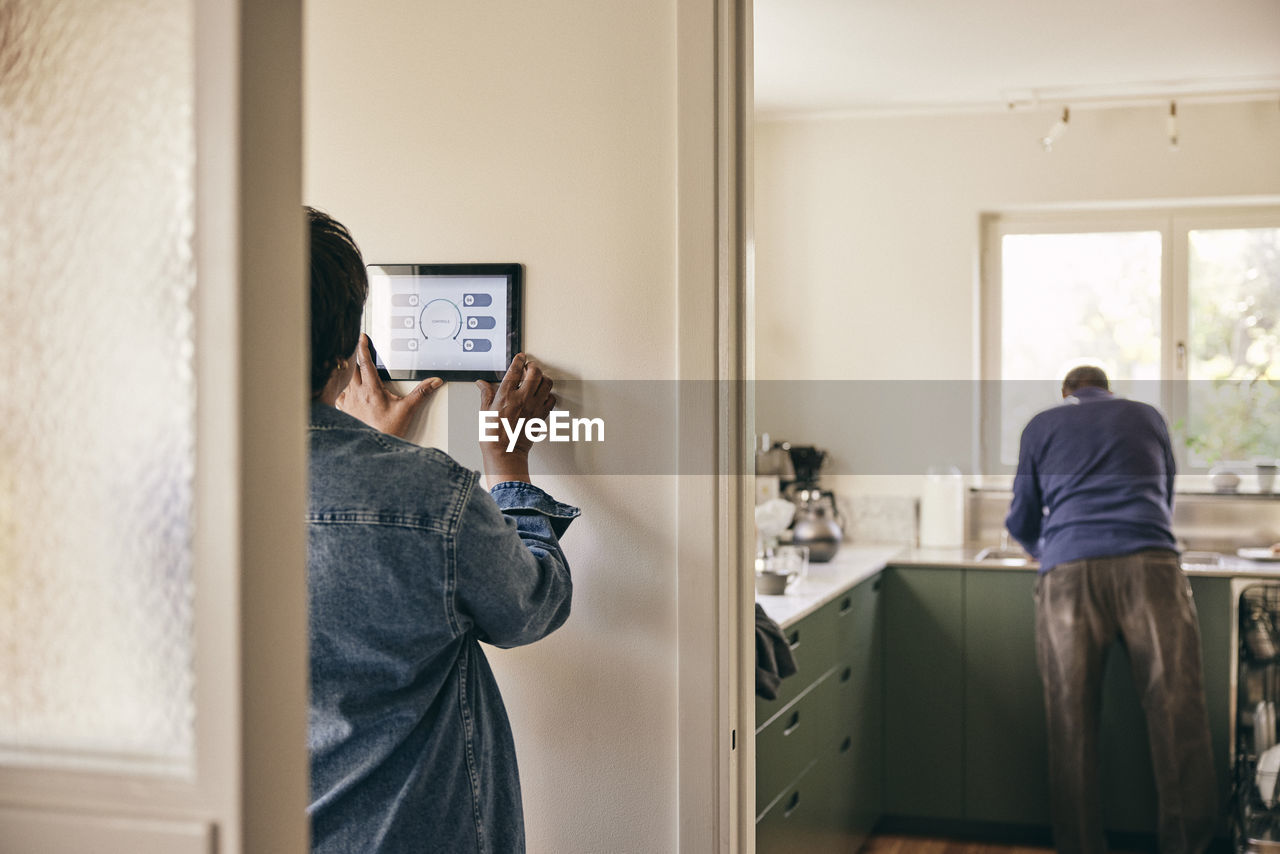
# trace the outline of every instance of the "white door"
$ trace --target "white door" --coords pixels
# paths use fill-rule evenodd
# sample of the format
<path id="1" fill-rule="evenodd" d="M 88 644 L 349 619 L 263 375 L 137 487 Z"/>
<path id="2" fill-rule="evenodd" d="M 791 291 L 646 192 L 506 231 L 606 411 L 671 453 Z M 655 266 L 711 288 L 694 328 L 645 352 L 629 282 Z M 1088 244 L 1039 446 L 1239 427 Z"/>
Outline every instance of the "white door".
<path id="1" fill-rule="evenodd" d="M 0 341 L 9 355 L 0 377 L 0 851 L 10 854 L 79 852 L 300 854 L 307 850 L 305 553 L 306 275 L 300 180 L 300 0 L 116 0 L 88 3 L 53 0 L 0 0 Z"/>

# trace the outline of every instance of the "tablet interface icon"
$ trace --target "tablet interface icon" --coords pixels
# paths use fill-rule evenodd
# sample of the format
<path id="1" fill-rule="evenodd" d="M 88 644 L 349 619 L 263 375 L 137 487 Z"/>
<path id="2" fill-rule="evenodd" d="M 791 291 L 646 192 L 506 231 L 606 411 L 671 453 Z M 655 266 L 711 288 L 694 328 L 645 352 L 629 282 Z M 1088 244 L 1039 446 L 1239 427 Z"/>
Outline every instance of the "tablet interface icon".
<path id="1" fill-rule="evenodd" d="M 462 327 L 462 317 L 458 306 L 449 299 L 439 298 L 428 302 L 421 312 L 420 321 L 420 330 L 426 340 L 449 339 L 456 338 Z"/>

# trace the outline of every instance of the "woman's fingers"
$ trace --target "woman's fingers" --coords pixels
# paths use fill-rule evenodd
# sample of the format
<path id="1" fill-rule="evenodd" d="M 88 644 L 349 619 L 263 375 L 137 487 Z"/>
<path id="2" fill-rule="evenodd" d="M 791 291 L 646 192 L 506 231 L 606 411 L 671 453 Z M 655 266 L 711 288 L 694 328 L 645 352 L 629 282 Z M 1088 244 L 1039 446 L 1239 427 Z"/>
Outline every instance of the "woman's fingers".
<path id="1" fill-rule="evenodd" d="M 361 333 L 358 340 L 356 353 L 357 367 L 356 376 L 360 382 L 370 384 L 376 388 L 382 384 L 378 375 L 371 352 L 369 339 L 366 333 Z"/>

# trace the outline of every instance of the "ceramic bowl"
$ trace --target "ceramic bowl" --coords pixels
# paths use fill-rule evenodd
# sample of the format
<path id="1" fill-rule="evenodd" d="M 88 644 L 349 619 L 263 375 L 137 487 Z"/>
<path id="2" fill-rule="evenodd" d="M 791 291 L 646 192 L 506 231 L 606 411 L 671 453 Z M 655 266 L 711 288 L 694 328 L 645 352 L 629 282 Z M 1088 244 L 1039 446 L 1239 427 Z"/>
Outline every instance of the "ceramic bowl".
<path id="1" fill-rule="evenodd" d="M 1228 469 L 1222 468 L 1215 468 L 1210 470 L 1210 482 L 1215 491 L 1220 492 L 1233 492 L 1237 491 L 1241 480 L 1238 474 Z"/>
<path id="2" fill-rule="evenodd" d="M 768 570 L 761 570 L 756 573 L 756 592 L 762 595 L 783 595 L 791 581 L 795 576 L 794 572 L 781 573 Z"/>

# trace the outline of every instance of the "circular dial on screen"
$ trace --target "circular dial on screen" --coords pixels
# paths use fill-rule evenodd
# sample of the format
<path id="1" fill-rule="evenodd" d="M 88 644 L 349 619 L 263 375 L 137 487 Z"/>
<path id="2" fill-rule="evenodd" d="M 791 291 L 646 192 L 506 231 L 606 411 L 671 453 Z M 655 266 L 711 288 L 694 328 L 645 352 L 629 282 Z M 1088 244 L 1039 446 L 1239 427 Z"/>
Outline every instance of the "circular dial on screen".
<path id="1" fill-rule="evenodd" d="M 424 307 L 420 316 L 420 329 L 424 337 L 429 341 L 456 338 L 462 328 L 462 318 L 460 310 L 453 301 L 442 298 L 430 300 Z"/>

